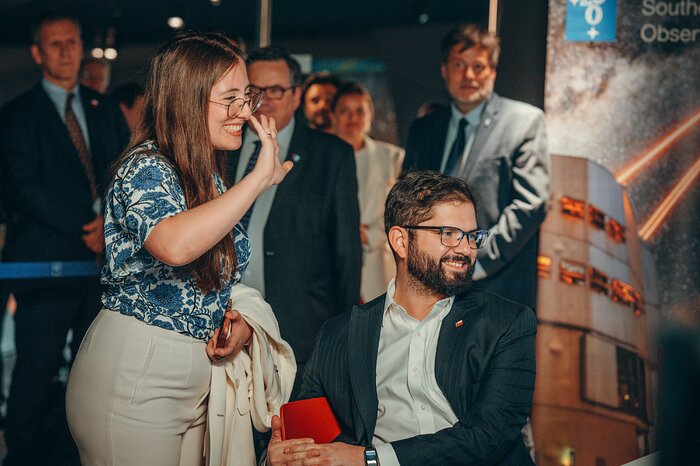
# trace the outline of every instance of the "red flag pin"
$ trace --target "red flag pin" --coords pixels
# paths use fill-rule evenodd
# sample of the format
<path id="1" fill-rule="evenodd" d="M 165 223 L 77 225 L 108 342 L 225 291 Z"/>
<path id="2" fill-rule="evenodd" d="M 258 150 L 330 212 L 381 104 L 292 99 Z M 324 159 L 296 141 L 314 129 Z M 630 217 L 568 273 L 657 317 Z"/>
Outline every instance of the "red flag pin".
<path id="1" fill-rule="evenodd" d="M 457 328 L 463 325 L 463 320 L 459 320 L 459 321 L 455 323 L 455 327 Z"/>

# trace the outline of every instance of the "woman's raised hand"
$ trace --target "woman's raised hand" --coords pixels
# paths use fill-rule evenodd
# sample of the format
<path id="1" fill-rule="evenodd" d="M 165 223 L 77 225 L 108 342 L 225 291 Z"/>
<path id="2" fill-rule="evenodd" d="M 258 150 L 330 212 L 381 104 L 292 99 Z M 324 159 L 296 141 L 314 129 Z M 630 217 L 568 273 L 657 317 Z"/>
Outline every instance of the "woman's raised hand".
<path id="1" fill-rule="evenodd" d="M 266 180 L 267 180 L 268 186 L 278 184 L 283 180 L 286 175 L 293 167 L 293 162 L 287 161 L 280 163 L 279 158 L 279 154 L 280 148 L 277 139 L 277 132 L 275 120 L 264 115 L 260 115 L 259 121 L 255 116 L 251 115 L 250 120 L 260 139 L 261 143 L 261 148 L 259 156 L 255 166 L 251 174 L 256 172 Z"/>

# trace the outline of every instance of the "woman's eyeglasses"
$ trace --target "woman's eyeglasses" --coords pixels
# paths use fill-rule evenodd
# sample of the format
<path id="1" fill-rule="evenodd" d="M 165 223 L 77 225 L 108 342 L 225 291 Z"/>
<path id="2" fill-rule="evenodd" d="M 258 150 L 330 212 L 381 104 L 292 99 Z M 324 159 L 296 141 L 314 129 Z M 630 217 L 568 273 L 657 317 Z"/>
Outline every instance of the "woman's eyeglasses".
<path id="1" fill-rule="evenodd" d="M 223 106 L 227 108 L 227 116 L 231 119 L 235 118 L 241 114 L 245 105 L 248 104 L 252 114 L 259 109 L 263 99 L 263 93 L 248 92 L 245 98 L 238 97 L 234 98 L 228 103 L 224 103 L 211 100 L 212 103 Z"/>

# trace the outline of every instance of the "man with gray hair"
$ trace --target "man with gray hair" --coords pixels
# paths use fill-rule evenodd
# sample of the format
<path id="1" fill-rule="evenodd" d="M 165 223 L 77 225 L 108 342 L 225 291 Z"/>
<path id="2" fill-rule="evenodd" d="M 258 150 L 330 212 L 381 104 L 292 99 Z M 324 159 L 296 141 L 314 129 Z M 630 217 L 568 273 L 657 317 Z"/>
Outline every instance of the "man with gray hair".
<path id="1" fill-rule="evenodd" d="M 414 121 L 409 133 L 403 169 L 412 170 L 436 170 L 468 180 L 478 193 L 481 206 L 478 221 L 479 227 L 491 231 L 490 241 L 478 255 L 474 277 L 479 286 L 534 309 L 537 283 L 536 269 L 539 227 L 546 215 L 549 197 L 549 157 L 544 116 L 541 110 L 528 104 L 501 97 L 493 91 L 500 52 L 500 38 L 478 25 L 467 24 L 450 31 L 441 42 L 442 65 L 440 71 L 453 103 L 449 107 L 435 111 Z"/>

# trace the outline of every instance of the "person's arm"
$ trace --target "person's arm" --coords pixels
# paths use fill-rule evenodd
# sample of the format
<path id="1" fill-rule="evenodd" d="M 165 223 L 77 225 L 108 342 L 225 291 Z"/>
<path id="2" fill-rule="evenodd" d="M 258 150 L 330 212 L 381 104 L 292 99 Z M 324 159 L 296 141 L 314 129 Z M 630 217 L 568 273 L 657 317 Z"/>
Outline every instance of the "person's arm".
<path id="1" fill-rule="evenodd" d="M 335 279 L 336 299 L 337 306 L 335 310 L 337 314 L 347 311 L 354 305 L 359 304 L 362 254 L 359 228 L 360 226 L 356 171 L 354 156 L 351 147 L 347 145 L 347 150 L 343 150 L 340 165 L 336 173 L 333 196 L 333 224 L 332 229 L 334 275 Z"/>
<path id="2" fill-rule="evenodd" d="M 473 400 L 468 401 L 469 411 L 453 426 L 432 434 L 421 435 L 391 443 L 402 466 L 422 465 L 452 465 L 459 466 L 493 464 L 520 439 L 520 432 L 530 413 L 535 380 L 535 352 L 534 341 L 536 329 L 536 321 L 533 311 L 523 307 L 508 329 L 500 338 L 482 383 L 468 387 L 477 393 Z"/>
<path id="3" fill-rule="evenodd" d="M 262 145 L 259 158 L 254 168 L 249 174 L 223 194 L 202 205 L 182 211 L 159 222 L 145 240 L 144 246 L 148 252 L 160 261 L 173 266 L 182 266 L 194 261 L 210 249 L 232 230 L 259 195 L 272 185 L 280 183 L 293 165 L 290 160 L 281 165 L 278 158 L 279 148 L 274 120 L 261 116 L 260 122 L 252 115 L 250 121 L 261 138 Z M 272 137 L 268 135 L 268 131 L 272 132 Z"/>
<path id="4" fill-rule="evenodd" d="M 83 234 L 82 226 L 95 218 L 89 198 L 82 206 L 65 197 L 64 193 L 42 180 L 41 171 L 43 164 L 40 141 L 36 134 L 35 124 L 30 119 L 30 115 L 19 115 L 15 112 L 6 108 L 0 115 L 0 151 L 2 162 L 3 189 L 7 208 L 29 218 L 70 239 L 80 241 Z"/>
<path id="5" fill-rule="evenodd" d="M 531 119 L 530 124 L 525 132 L 525 136 L 520 146 L 516 148 L 513 158 L 512 173 L 512 187 L 513 199 L 501 212 L 497 222 L 490 229 L 491 235 L 485 246 L 478 254 L 478 263 L 485 273 L 475 273 L 475 278 L 481 278 L 485 275 L 493 275 L 506 265 L 519 253 L 522 248 L 537 232 L 547 213 L 549 197 L 549 177 L 550 165 L 544 116 L 542 112 L 538 112 L 537 116 Z"/>

